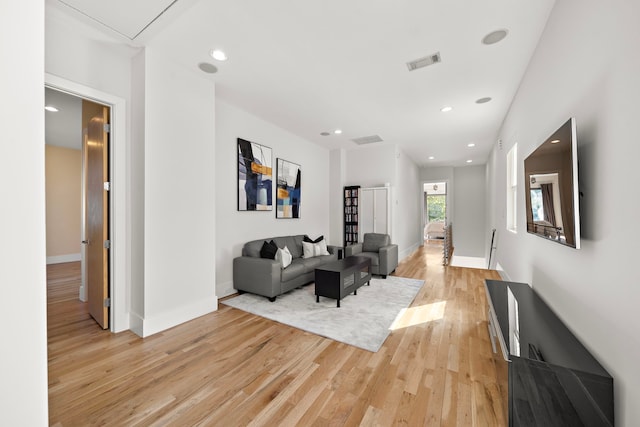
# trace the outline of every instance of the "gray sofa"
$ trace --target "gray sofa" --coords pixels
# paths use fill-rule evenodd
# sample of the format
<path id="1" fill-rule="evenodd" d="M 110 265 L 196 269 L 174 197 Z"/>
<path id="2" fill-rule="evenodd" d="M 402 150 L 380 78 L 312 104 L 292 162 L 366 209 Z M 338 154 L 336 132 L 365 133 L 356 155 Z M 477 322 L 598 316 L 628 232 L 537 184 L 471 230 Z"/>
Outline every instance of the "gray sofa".
<path id="1" fill-rule="evenodd" d="M 386 234 L 376 233 L 365 233 L 363 237 L 363 242 L 345 247 L 345 257 L 356 255 L 359 256 L 365 256 L 371 258 L 371 266 L 372 274 L 380 275 L 384 278 L 395 270 L 398 264 L 398 249 L 397 245 L 391 243 L 390 236 Z"/>
<path id="2" fill-rule="evenodd" d="M 305 235 L 296 235 L 294 236 L 283 236 L 256 240 L 245 243 L 242 250 L 242 256 L 234 258 L 233 265 L 233 287 L 241 292 L 247 292 L 264 296 L 273 302 L 277 296 L 303 285 L 314 281 L 316 267 L 337 260 L 338 246 L 326 246 L 330 255 L 323 255 L 310 258 L 302 258 L 303 252 L 302 243 Z M 263 243 L 273 240 L 280 249 L 286 245 L 292 256 L 292 263 L 283 269 L 279 261 L 267 258 L 262 258 L 260 253 Z"/>

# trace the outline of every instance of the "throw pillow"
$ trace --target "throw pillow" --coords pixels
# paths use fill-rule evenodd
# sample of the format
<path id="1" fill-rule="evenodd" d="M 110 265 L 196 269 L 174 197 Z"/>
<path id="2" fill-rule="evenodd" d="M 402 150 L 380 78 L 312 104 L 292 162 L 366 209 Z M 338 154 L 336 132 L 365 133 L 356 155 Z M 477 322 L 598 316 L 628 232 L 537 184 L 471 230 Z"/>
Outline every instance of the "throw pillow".
<path id="1" fill-rule="evenodd" d="M 323 235 L 320 235 L 317 239 L 313 240 L 307 235 L 305 235 L 303 239 L 304 242 L 314 243 L 318 243 L 324 239 Z"/>
<path id="2" fill-rule="evenodd" d="M 273 240 L 270 242 L 264 241 L 264 242 L 260 251 L 260 254 L 261 258 L 275 259 L 276 253 L 278 249 L 278 248 L 274 241 Z"/>
<path id="3" fill-rule="evenodd" d="M 307 242 L 303 241 L 302 243 L 303 247 L 303 258 L 311 258 L 317 256 L 325 255 L 329 255 L 327 248 L 326 242 L 324 239 L 316 243 Z"/>
<path id="4" fill-rule="evenodd" d="M 275 256 L 275 259 L 280 262 L 281 266 L 283 269 L 287 267 L 291 264 L 292 260 L 292 256 L 287 246 L 285 246 L 285 247 L 281 249 L 279 247 Z"/>

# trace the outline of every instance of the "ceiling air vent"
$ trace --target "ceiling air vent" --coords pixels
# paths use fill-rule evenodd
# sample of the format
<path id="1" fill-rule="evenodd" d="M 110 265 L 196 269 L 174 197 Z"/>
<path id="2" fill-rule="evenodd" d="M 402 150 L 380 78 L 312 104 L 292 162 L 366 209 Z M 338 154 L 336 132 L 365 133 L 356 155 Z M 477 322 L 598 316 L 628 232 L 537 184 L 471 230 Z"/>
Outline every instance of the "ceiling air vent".
<path id="1" fill-rule="evenodd" d="M 377 135 L 371 135 L 373 136 L 369 136 L 352 139 L 353 142 L 359 145 L 369 144 L 383 141 L 381 137 Z"/>
<path id="2" fill-rule="evenodd" d="M 413 61 L 407 62 L 407 66 L 410 72 L 411 71 L 441 62 L 440 52 L 435 53 L 422 58 L 417 59 Z"/>

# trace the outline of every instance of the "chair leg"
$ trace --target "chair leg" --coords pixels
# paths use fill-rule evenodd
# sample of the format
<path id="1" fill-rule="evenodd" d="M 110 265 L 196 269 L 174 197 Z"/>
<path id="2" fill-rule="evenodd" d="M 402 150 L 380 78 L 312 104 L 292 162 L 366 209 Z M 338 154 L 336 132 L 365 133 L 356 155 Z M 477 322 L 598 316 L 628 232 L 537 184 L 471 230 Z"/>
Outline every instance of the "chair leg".
<path id="1" fill-rule="evenodd" d="M 271 302 L 275 302 L 276 298 L 277 297 L 268 297 L 269 301 Z"/>

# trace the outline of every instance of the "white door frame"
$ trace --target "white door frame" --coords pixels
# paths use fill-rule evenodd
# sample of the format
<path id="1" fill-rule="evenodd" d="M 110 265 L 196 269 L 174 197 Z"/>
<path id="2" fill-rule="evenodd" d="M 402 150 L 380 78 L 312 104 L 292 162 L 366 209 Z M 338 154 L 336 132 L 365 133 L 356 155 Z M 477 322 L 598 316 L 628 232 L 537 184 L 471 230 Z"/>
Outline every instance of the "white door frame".
<path id="1" fill-rule="evenodd" d="M 127 274 L 130 257 L 130 238 L 126 232 L 128 228 L 129 208 L 127 202 L 127 195 L 130 186 L 127 173 L 126 107 L 126 100 L 122 98 L 71 81 L 45 72 L 44 86 L 53 89 L 109 106 L 111 110 L 110 155 L 110 178 L 111 182 L 110 207 L 110 234 L 111 242 L 110 265 L 110 332 L 118 332 L 129 329 L 129 312 L 127 304 L 130 286 Z"/>
<path id="2" fill-rule="evenodd" d="M 445 196 L 446 204 L 445 225 L 449 225 L 451 223 L 452 213 L 452 190 L 450 180 L 442 178 L 444 179 L 435 179 L 423 180 L 420 188 L 421 194 L 421 206 L 422 216 L 421 241 L 424 242 L 424 230 L 427 224 L 427 213 L 424 208 L 424 192 L 425 194 L 424 188 L 425 184 L 441 183 L 445 183 L 446 187 L 446 191 Z"/>

